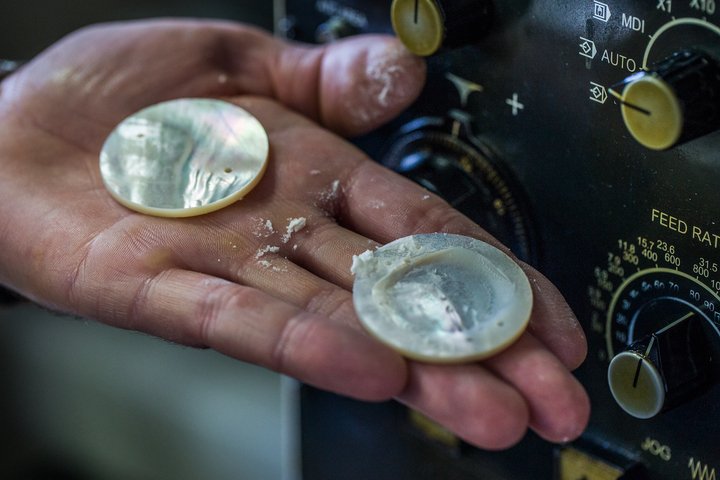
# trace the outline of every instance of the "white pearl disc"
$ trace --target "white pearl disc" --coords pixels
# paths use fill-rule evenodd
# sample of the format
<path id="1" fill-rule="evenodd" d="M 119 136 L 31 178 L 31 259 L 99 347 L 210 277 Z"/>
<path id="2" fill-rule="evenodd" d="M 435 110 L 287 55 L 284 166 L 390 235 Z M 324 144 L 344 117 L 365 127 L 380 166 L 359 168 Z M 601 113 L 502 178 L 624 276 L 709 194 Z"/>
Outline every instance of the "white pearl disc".
<path id="1" fill-rule="evenodd" d="M 355 275 L 353 298 L 356 311 L 364 327 L 382 342 L 410 358 L 431 363 L 455 363 L 479 360 L 494 355 L 511 344 L 525 331 L 532 310 L 533 296 L 529 281 L 520 266 L 502 251 L 484 242 L 464 236 L 445 234 L 424 234 L 403 238 L 354 258 L 353 269 Z"/>
<path id="2" fill-rule="evenodd" d="M 269 150 L 269 143 L 267 133 L 257 119 L 243 109 L 227 102 L 213 99 L 185 98 L 152 105 L 126 118 L 114 129 L 105 142 L 100 155 L 100 172 L 107 189 L 116 200 L 128 208 L 150 215 L 169 217 L 186 217 L 208 213 L 224 207 L 244 197 L 260 180 L 266 168 Z"/>

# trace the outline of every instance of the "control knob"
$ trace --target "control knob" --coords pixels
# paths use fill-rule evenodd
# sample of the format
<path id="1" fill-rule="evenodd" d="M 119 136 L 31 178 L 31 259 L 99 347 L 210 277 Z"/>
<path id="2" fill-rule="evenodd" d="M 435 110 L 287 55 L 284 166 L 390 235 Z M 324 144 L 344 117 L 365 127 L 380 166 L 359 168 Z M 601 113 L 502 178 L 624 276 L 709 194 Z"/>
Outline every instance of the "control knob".
<path id="1" fill-rule="evenodd" d="M 394 0 L 391 7 L 391 21 L 396 34 L 409 50 L 418 55 L 427 56 L 434 54 L 443 46 L 454 48 L 473 43 L 479 40 L 488 29 L 491 22 L 493 11 L 493 3 L 489 0 Z"/>
<path id="2" fill-rule="evenodd" d="M 709 375 L 711 360 L 710 350 L 700 320 L 690 313 L 652 334 L 648 335 L 631 345 L 612 359 L 608 372 L 608 379 L 611 393 L 621 408 L 634 417 L 642 419 L 648 419 L 693 397 L 706 386 Z"/>
<path id="3" fill-rule="evenodd" d="M 619 85 L 624 88 L 620 93 L 610 90 L 620 100 L 623 119 L 629 132 L 641 145 L 654 150 L 665 150 L 675 145 L 689 141 L 714 131 L 720 129 L 720 64 L 703 50 L 691 49 L 678 52 L 657 64 L 650 71 L 642 71 L 627 78 Z"/>

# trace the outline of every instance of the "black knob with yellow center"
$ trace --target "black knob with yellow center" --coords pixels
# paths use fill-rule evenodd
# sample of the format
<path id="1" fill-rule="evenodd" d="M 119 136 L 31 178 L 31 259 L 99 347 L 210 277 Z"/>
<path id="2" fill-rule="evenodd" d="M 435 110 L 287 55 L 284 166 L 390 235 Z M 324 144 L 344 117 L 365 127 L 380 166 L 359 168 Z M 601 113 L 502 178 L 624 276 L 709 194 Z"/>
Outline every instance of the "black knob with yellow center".
<path id="1" fill-rule="evenodd" d="M 479 40 L 488 29 L 490 25 L 493 12 L 493 3 L 488 0 L 394 0 L 391 7 L 391 18 L 393 27 L 397 35 L 410 51 L 418 55 L 427 56 L 434 54 L 442 47 L 454 48 L 473 43 Z"/>
<path id="2" fill-rule="evenodd" d="M 623 119 L 628 130 L 635 139 L 645 147 L 655 150 L 664 150 L 720 129 L 720 65 L 712 56 L 701 50 L 683 50 L 656 64 L 651 70 L 641 72 L 626 79 L 623 83 L 624 88 L 620 96 Z"/>

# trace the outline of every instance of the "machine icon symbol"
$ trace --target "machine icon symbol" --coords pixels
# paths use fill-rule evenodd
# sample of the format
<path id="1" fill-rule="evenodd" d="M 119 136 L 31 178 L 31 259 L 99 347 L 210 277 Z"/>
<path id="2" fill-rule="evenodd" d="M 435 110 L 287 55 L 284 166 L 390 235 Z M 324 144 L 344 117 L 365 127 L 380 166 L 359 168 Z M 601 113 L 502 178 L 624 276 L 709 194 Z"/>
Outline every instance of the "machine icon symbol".
<path id="1" fill-rule="evenodd" d="M 611 17 L 611 13 L 609 5 L 605 3 L 595 0 L 594 5 L 593 18 L 607 23 Z"/>
<path id="2" fill-rule="evenodd" d="M 591 87 L 590 90 L 590 100 L 601 104 L 605 104 L 608 98 L 608 94 L 607 90 L 604 86 L 594 82 L 590 82 Z"/>
<path id="3" fill-rule="evenodd" d="M 595 43 L 591 40 L 583 37 L 579 37 L 581 41 L 579 45 L 580 49 L 578 54 L 591 60 L 595 58 L 598 52 Z"/>

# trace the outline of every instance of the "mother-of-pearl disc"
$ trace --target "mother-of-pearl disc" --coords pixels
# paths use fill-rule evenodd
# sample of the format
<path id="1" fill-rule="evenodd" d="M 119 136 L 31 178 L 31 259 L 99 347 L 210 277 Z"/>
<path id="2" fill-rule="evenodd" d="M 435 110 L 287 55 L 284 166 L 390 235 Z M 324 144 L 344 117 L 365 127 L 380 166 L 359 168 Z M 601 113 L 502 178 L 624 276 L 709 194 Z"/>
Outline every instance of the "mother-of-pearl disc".
<path id="1" fill-rule="evenodd" d="M 533 298 L 531 287 L 526 275 L 517 263 L 500 250 L 484 242 L 464 236 L 445 234 L 422 234 L 399 239 L 380 248 L 355 257 L 352 270 L 355 275 L 353 298 L 356 311 L 364 327 L 382 342 L 413 359 L 435 363 L 454 363 L 478 360 L 494 355 L 514 342 L 525 330 L 532 310 Z"/>
<path id="2" fill-rule="evenodd" d="M 100 172 L 108 191 L 119 202 L 129 208 L 146 214 L 169 217 L 186 217 L 208 213 L 224 207 L 242 198 L 259 182 L 267 165 L 269 146 L 267 133 L 258 120 L 245 110 L 230 103 L 213 99 L 185 98 L 160 103 L 146 108 L 126 118 L 114 129 L 105 142 L 100 155 Z"/>

